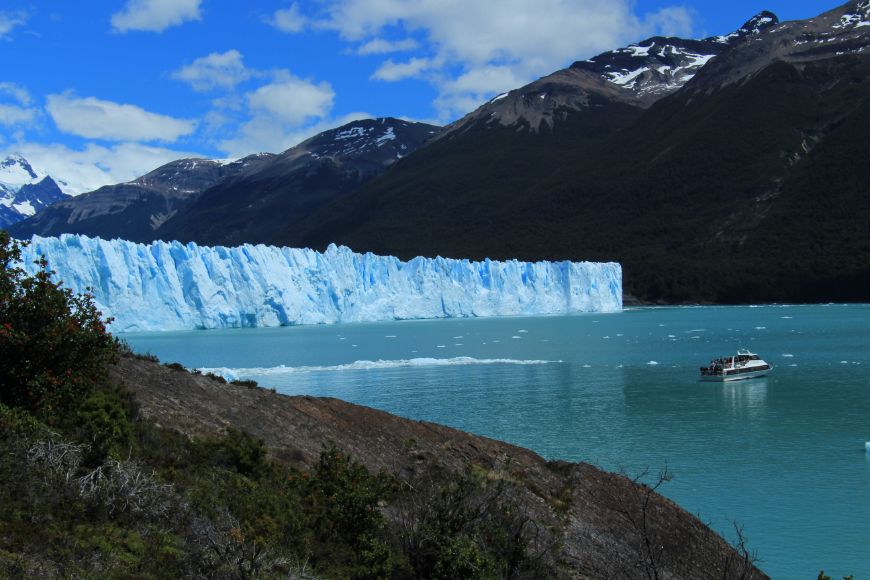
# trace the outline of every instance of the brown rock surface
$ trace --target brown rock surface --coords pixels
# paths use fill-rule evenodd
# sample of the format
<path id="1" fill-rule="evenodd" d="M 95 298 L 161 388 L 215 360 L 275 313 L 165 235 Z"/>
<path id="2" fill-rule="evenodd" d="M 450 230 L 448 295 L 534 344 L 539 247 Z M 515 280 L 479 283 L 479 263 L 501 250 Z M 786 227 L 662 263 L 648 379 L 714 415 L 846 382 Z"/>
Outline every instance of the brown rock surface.
<path id="1" fill-rule="evenodd" d="M 744 565 L 741 555 L 698 519 L 659 494 L 620 475 L 607 473 L 587 464 L 547 461 L 527 449 L 427 422 L 408 420 L 381 411 L 328 398 L 289 397 L 264 389 L 223 383 L 210 377 L 190 374 L 146 361 L 124 357 L 111 373 L 133 391 L 144 415 L 160 425 L 193 436 L 215 435 L 232 426 L 263 440 L 276 459 L 297 465 L 314 463 L 324 446 L 332 442 L 373 471 L 385 470 L 407 479 L 427 466 L 435 466 L 449 473 L 463 474 L 472 466 L 486 471 L 488 477 L 511 482 L 511 494 L 536 525 L 535 547 L 548 550 L 546 559 L 551 577 L 582 578 L 768 578 L 761 571 Z"/>

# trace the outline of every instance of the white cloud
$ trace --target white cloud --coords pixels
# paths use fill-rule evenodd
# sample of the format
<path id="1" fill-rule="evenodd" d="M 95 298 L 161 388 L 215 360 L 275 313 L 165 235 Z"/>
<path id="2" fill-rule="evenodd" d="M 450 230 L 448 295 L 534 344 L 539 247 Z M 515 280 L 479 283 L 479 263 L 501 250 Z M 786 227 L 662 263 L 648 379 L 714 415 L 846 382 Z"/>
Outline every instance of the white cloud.
<path id="1" fill-rule="evenodd" d="M 17 84 L 9 82 L 0 82 L 0 94 L 5 94 L 10 96 L 19 104 L 27 106 L 33 101 L 28 91 L 23 87 Z"/>
<path id="2" fill-rule="evenodd" d="M 20 124 L 33 122 L 37 115 L 37 109 L 20 107 L 15 105 L 4 104 L 0 103 L 0 125 L 10 126 Z"/>
<path id="3" fill-rule="evenodd" d="M 28 106 L 32 103 L 32 99 L 28 91 L 23 87 L 14 83 L 8 82 L 0 82 L 0 98 L 5 97 L 9 98 L 13 102 L 0 102 L 0 125 L 8 127 L 19 125 L 32 124 L 40 112 L 36 109 Z"/>
<path id="4" fill-rule="evenodd" d="M 354 112 L 336 119 L 331 115 L 335 94 L 329 83 L 301 79 L 284 70 L 274 71 L 272 81 L 244 94 L 245 120 L 227 132 L 228 118 L 232 112 L 238 119 L 238 112 L 227 109 L 214 112 L 210 119 L 213 123 L 212 129 L 224 130 L 224 138 L 217 140 L 217 145 L 229 157 L 240 157 L 262 151 L 281 152 L 322 131 L 353 120 L 372 117 L 368 113 Z M 237 104 L 234 99 L 230 104 Z"/>
<path id="5" fill-rule="evenodd" d="M 233 49 L 222 53 L 212 53 L 204 57 L 195 59 L 191 64 L 187 65 L 172 73 L 172 77 L 190 84 L 195 91 L 206 91 L 218 88 L 232 90 L 238 84 L 254 76 L 257 73 L 246 68 L 243 62 L 243 55 L 238 51 Z"/>
<path id="6" fill-rule="evenodd" d="M 78 150 L 59 144 L 16 143 L 1 154 L 2 157 L 17 151 L 35 165 L 46 170 L 50 175 L 67 182 L 73 193 L 82 193 L 93 190 L 105 185 L 129 181 L 175 159 L 187 157 L 202 157 L 194 153 L 133 143 L 120 143 L 108 147 L 90 143 Z"/>
<path id="7" fill-rule="evenodd" d="M 300 126 L 294 127 L 283 126 L 270 121 L 268 117 L 256 116 L 242 126 L 239 132 L 233 138 L 223 141 L 220 145 L 230 158 L 238 158 L 257 152 L 282 152 L 319 133 L 345 124 L 356 120 L 373 118 L 370 114 L 362 112 L 353 112 L 337 118 L 328 117 L 315 122 Z"/>
<path id="8" fill-rule="evenodd" d="M 267 22 L 283 32 L 290 33 L 298 33 L 304 30 L 308 20 L 300 13 L 298 4 L 294 2 L 289 8 L 277 10 Z"/>
<path id="9" fill-rule="evenodd" d="M 490 65 L 472 69 L 452 79 L 443 80 L 439 84 L 439 93 L 435 101 L 436 109 L 442 112 L 470 112 L 489 99 L 491 95 L 504 92 L 521 86 L 527 83 L 528 79 L 518 76 L 513 68 L 509 66 Z"/>
<path id="10" fill-rule="evenodd" d="M 202 0 L 128 0 L 123 10 L 112 15 L 111 22 L 113 29 L 119 32 L 126 32 L 130 30 L 135 30 L 161 32 L 170 27 L 178 25 L 188 21 L 201 19 L 200 6 Z"/>
<path id="11" fill-rule="evenodd" d="M 25 12 L 18 11 L 14 12 L 0 11 L 0 39 L 5 37 L 15 28 L 26 23 L 28 17 Z"/>
<path id="12" fill-rule="evenodd" d="M 296 77 L 286 72 L 279 74 L 277 79 L 273 82 L 262 86 L 246 95 L 249 108 L 256 113 L 268 115 L 285 124 L 298 125 L 310 119 L 323 117 L 331 110 L 335 94 L 329 83 L 324 82 L 316 83 Z"/>
<path id="13" fill-rule="evenodd" d="M 693 32 L 694 18 L 694 11 L 680 6 L 678 7 L 665 7 L 650 15 L 646 18 L 646 22 L 658 33 L 667 37 L 673 36 L 682 37 L 690 36 Z"/>
<path id="14" fill-rule="evenodd" d="M 379 68 L 371 75 L 371 79 L 393 82 L 407 78 L 417 78 L 427 69 L 432 65 L 430 59 L 413 57 L 406 62 L 402 62 L 396 63 L 390 59 L 381 64 Z"/>
<path id="15" fill-rule="evenodd" d="M 147 111 L 137 106 L 96 99 L 92 97 L 79 98 L 68 92 L 63 94 L 54 94 L 47 97 L 47 109 L 59 130 L 75 135 L 92 139 L 103 139 L 117 141 L 156 141 L 171 142 L 194 131 L 197 124 L 194 120 L 179 119 Z"/>
<path id="16" fill-rule="evenodd" d="M 440 115 L 444 120 L 467 111 L 452 109 L 451 103 L 465 102 L 479 94 L 473 90 L 462 92 L 461 85 L 466 82 L 480 86 L 484 79 L 492 92 L 515 88 L 574 62 L 657 33 L 678 31 L 684 34 L 691 31 L 692 15 L 686 7 L 672 6 L 642 18 L 635 11 L 635 2 L 629 0 L 501 0 L 495 10 L 490 0 L 327 0 L 326 17 L 317 23 L 318 27 L 336 30 L 346 41 L 366 44 L 377 41 L 384 31 L 407 34 L 426 39 L 426 57 L 441 66 L 429 69 L 427 78 L 439 91 Z M 388 61 L 382 65 L 384 73 L 392 71 L 397 64 Z M 499 84 L 498 78 L 505 82 L 518 82 L 511 85 Z M 507 68 L 510 74 L 492 72 Z M 380 69 L 372 78 L 381 78 Z"/>
<path id="17" fill-rule="evenodd" d="M 410 38 L 394 41 L 389 41 L 382 38 L 375 38 L 357 47 L 356 53 L 363 56 L 377 54 L 384 54 L 396 52 L 403 52 L 413 50 L 419 47 L 419 43 L 414 39 Z"/>

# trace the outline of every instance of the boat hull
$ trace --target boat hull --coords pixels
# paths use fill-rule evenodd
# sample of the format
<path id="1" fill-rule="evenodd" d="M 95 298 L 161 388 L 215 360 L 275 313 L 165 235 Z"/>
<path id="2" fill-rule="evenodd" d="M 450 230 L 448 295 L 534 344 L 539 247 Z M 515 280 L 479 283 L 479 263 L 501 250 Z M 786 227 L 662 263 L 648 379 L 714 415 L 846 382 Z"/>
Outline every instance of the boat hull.
<path id="1" fill-rule="evenodd" d="M 769 373 L 772 369 L 764 369 L 762 370 L 749 371 L 727 375 L 702 375 L 701 381 L 706 382 L 730 382 L 750 379 L 762 377 Z"/>

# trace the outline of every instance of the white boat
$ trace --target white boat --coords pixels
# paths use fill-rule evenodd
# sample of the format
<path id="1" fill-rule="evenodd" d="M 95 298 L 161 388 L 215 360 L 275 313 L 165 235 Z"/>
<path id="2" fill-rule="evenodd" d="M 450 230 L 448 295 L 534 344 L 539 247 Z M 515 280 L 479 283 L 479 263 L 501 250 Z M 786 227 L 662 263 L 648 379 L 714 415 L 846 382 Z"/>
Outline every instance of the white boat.
<path id="1" fill-rule="evenodd" d="M 700 368 L 702 381 L 715 381 L 720 382 L 741 380 L 761 377 L 767 374 L 772 370 L 772 366 L 763 360 L 759 356 L 744 349 L 739 349 L 736 355 L 721 357 L 712 361 L 709 366 Z"/>

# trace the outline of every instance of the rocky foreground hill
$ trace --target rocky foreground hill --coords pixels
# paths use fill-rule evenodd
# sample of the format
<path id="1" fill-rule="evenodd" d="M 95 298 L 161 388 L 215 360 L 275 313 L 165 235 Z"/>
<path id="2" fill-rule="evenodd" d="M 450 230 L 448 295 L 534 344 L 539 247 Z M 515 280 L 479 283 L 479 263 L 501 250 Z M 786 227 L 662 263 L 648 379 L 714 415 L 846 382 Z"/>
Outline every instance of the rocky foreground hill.
<path id="1" fill-rule="evenodd" d="M 470 472 L 487 481 L 500 482 L 502 493 L 514 505 L 513 528 L 504 532 L 523 535 L 544 567 L 540 573 L 553 578 L 768 578 L 752 564 L 745 549 L 735 550 L 706 525 L 674 503 L 655 492 L 657 478 L 643 484 L 589 465 L 545 460 L 529 450 L 435 424 L 409 420 L 335 399 L 284 396 L 267 389 L 228 383 L 214 377 L 194 374 L 126 356 L 112 369 L 112 375 L 133 390 L 142 415 L 159 425 L 193 437 L 212 437 L 232 427 L 263 440 L 271 456 L 281 462 L 302 468 L 316 464 L 325 445 L 333 444 L 347 452 L 373 472 L 385 471 L 415 485 L 415 495 L 423 501 L 433 478 L 457 479 Z M 383 509 L 392 526 L 407 524 L 408 506 L 387 505 Z"/>

